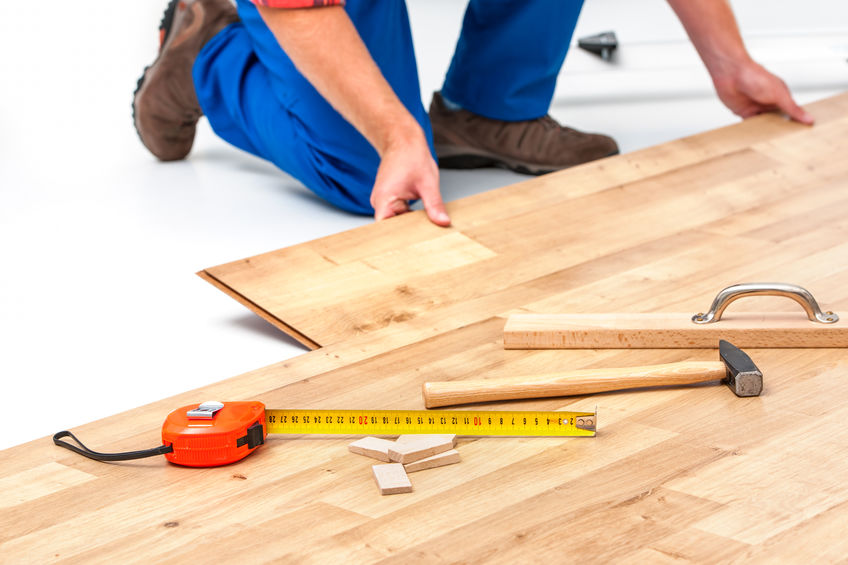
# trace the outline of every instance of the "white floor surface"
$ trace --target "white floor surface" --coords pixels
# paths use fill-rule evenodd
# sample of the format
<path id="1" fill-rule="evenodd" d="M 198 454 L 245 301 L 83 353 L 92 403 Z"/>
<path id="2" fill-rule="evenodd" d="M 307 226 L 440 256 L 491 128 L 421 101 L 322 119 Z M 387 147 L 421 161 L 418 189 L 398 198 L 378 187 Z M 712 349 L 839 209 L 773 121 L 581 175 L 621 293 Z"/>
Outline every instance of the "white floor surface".
<path id="1" fill-rule="evenodd" d="M 196 276 L 197 270 L 364 225 L 372 220 L 333 210 L 275 167 L 226 145 L 202 122 L 192 154 L 185 162 L 157 163 L 138 141 L 130 119 L 130 98 L 141 69 L 153 59 L 157 44 L 157 28 L 165 2 L 17 2 L 8 4 L 0 24 L 0 318 L 0 448 L 9 447 L 305 353 L 305 349 Z M 736 121 L 712 94 L 709 80 L 667 5 L 659 0 L 587 0 L 575 37 L 615 29 L 622 46 L 611 64 L 574 48 L 568 56 L 551 114 L 572 126 L 613 135 L 627 152 Z M 805 2 L 802 15 L 793 1 L 740 0 L 734 2 L 747 43 L 755 56 L 783 77 L 803 103 L 848 89 L 848 3 L 841 0 Z M 465 3 L 448 0 L 409 0 L 424 100 L 441 84 L 459 28 Z M 442 171 L 442 188 L 447 201 L 512 183 L 525 178 L 499 169 L 464 172 Z"/>

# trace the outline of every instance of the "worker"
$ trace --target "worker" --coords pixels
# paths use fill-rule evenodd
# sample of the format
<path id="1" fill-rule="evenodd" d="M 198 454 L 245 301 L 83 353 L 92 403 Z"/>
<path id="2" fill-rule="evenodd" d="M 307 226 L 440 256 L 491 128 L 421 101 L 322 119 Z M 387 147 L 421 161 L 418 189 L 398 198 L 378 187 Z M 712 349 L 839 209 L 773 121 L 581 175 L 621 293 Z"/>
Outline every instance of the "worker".
<path id="1" fill-rule="evenodd" d="M 191 149 L 197 121 L 205 113 L 214 131 L 231 144 L 270 161 L 338 208 L 383 219 L 409 211 L 410 202 L 420 199 L 430 220 L 441 227 L 451 224 L 440 194 L 437 162 L 444 167 L 498 166 L 536 175 L 617 154 L 617 143 L 608 136 L 578 131 L 558 124 L 547 113 L 583 0 L 469 0 L 454 55 L 441 90 L 434 94 L 428 114 L 423 107 L 406 4 L 401 0 L 239 0 L 236 7 L 228 0 L 170 0 L 160 27 L 160 51 L 139 81 L 133 103 L 134 123 L 144 145 L 161 161 L 184 159 Z M 812 124 L 814 118 L 796 104 L 784 82 L 749 57 L 727 0 L 668 0 L 705 64 L 721 102 L 742 118 L 777 109 L 803 124 Z"/>

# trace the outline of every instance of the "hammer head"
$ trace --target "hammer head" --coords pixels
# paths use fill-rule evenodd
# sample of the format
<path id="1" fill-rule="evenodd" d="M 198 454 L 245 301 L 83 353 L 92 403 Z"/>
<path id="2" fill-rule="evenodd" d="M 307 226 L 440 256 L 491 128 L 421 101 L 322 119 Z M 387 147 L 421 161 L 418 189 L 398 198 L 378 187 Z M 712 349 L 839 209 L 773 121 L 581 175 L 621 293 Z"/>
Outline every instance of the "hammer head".
<path id="1" fill-rule="evenodd" d="M 727 373 L 725 382 L 734 392 L 739 397 L 759 396 L 763 387 L 763 375 L 748 355 L 738 348 L 725 340 L 720 340 L 719 347 L 720 356 L 725 365 Z"/>

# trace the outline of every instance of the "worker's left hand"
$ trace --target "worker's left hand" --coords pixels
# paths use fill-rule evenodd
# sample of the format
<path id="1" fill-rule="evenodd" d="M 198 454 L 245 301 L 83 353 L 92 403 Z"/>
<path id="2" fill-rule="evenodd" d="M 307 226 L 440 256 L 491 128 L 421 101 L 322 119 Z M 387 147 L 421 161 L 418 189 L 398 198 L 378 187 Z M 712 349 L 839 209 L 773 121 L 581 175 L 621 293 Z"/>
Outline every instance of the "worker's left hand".
<path id="1" fill-rule="evenodd" d="M 790 118 L 804 124 L 811 125 L 815 122 L 812 115 L 795 103 L 786 84 L 779 78 L 754 61 L 750 61 L 725 76 L 713 76 L 713 80 L 718 96 L 727 107 L 736 114 L 743 118 L 747 118 L 762 113 L 779 110 L 787 114 Z"/>

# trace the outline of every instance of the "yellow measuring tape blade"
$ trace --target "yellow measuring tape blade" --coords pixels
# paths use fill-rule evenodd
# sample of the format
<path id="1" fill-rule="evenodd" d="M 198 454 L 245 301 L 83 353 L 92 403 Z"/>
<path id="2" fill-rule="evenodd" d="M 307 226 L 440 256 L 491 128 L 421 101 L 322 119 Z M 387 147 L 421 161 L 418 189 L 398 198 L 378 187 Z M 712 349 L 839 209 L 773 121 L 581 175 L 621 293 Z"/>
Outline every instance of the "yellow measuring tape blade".
<path id="1" fill-rule="evenodd" d="M 474 436 L 575 436 L 594 437 L 597 421 L 597 412 L 537 411 L 457 411 L 397 410 L 286 410 L 266 409 L 266 428 L 268 433 L 277 434 L 374 435 L 425 434 L 450 434 Z"/>

